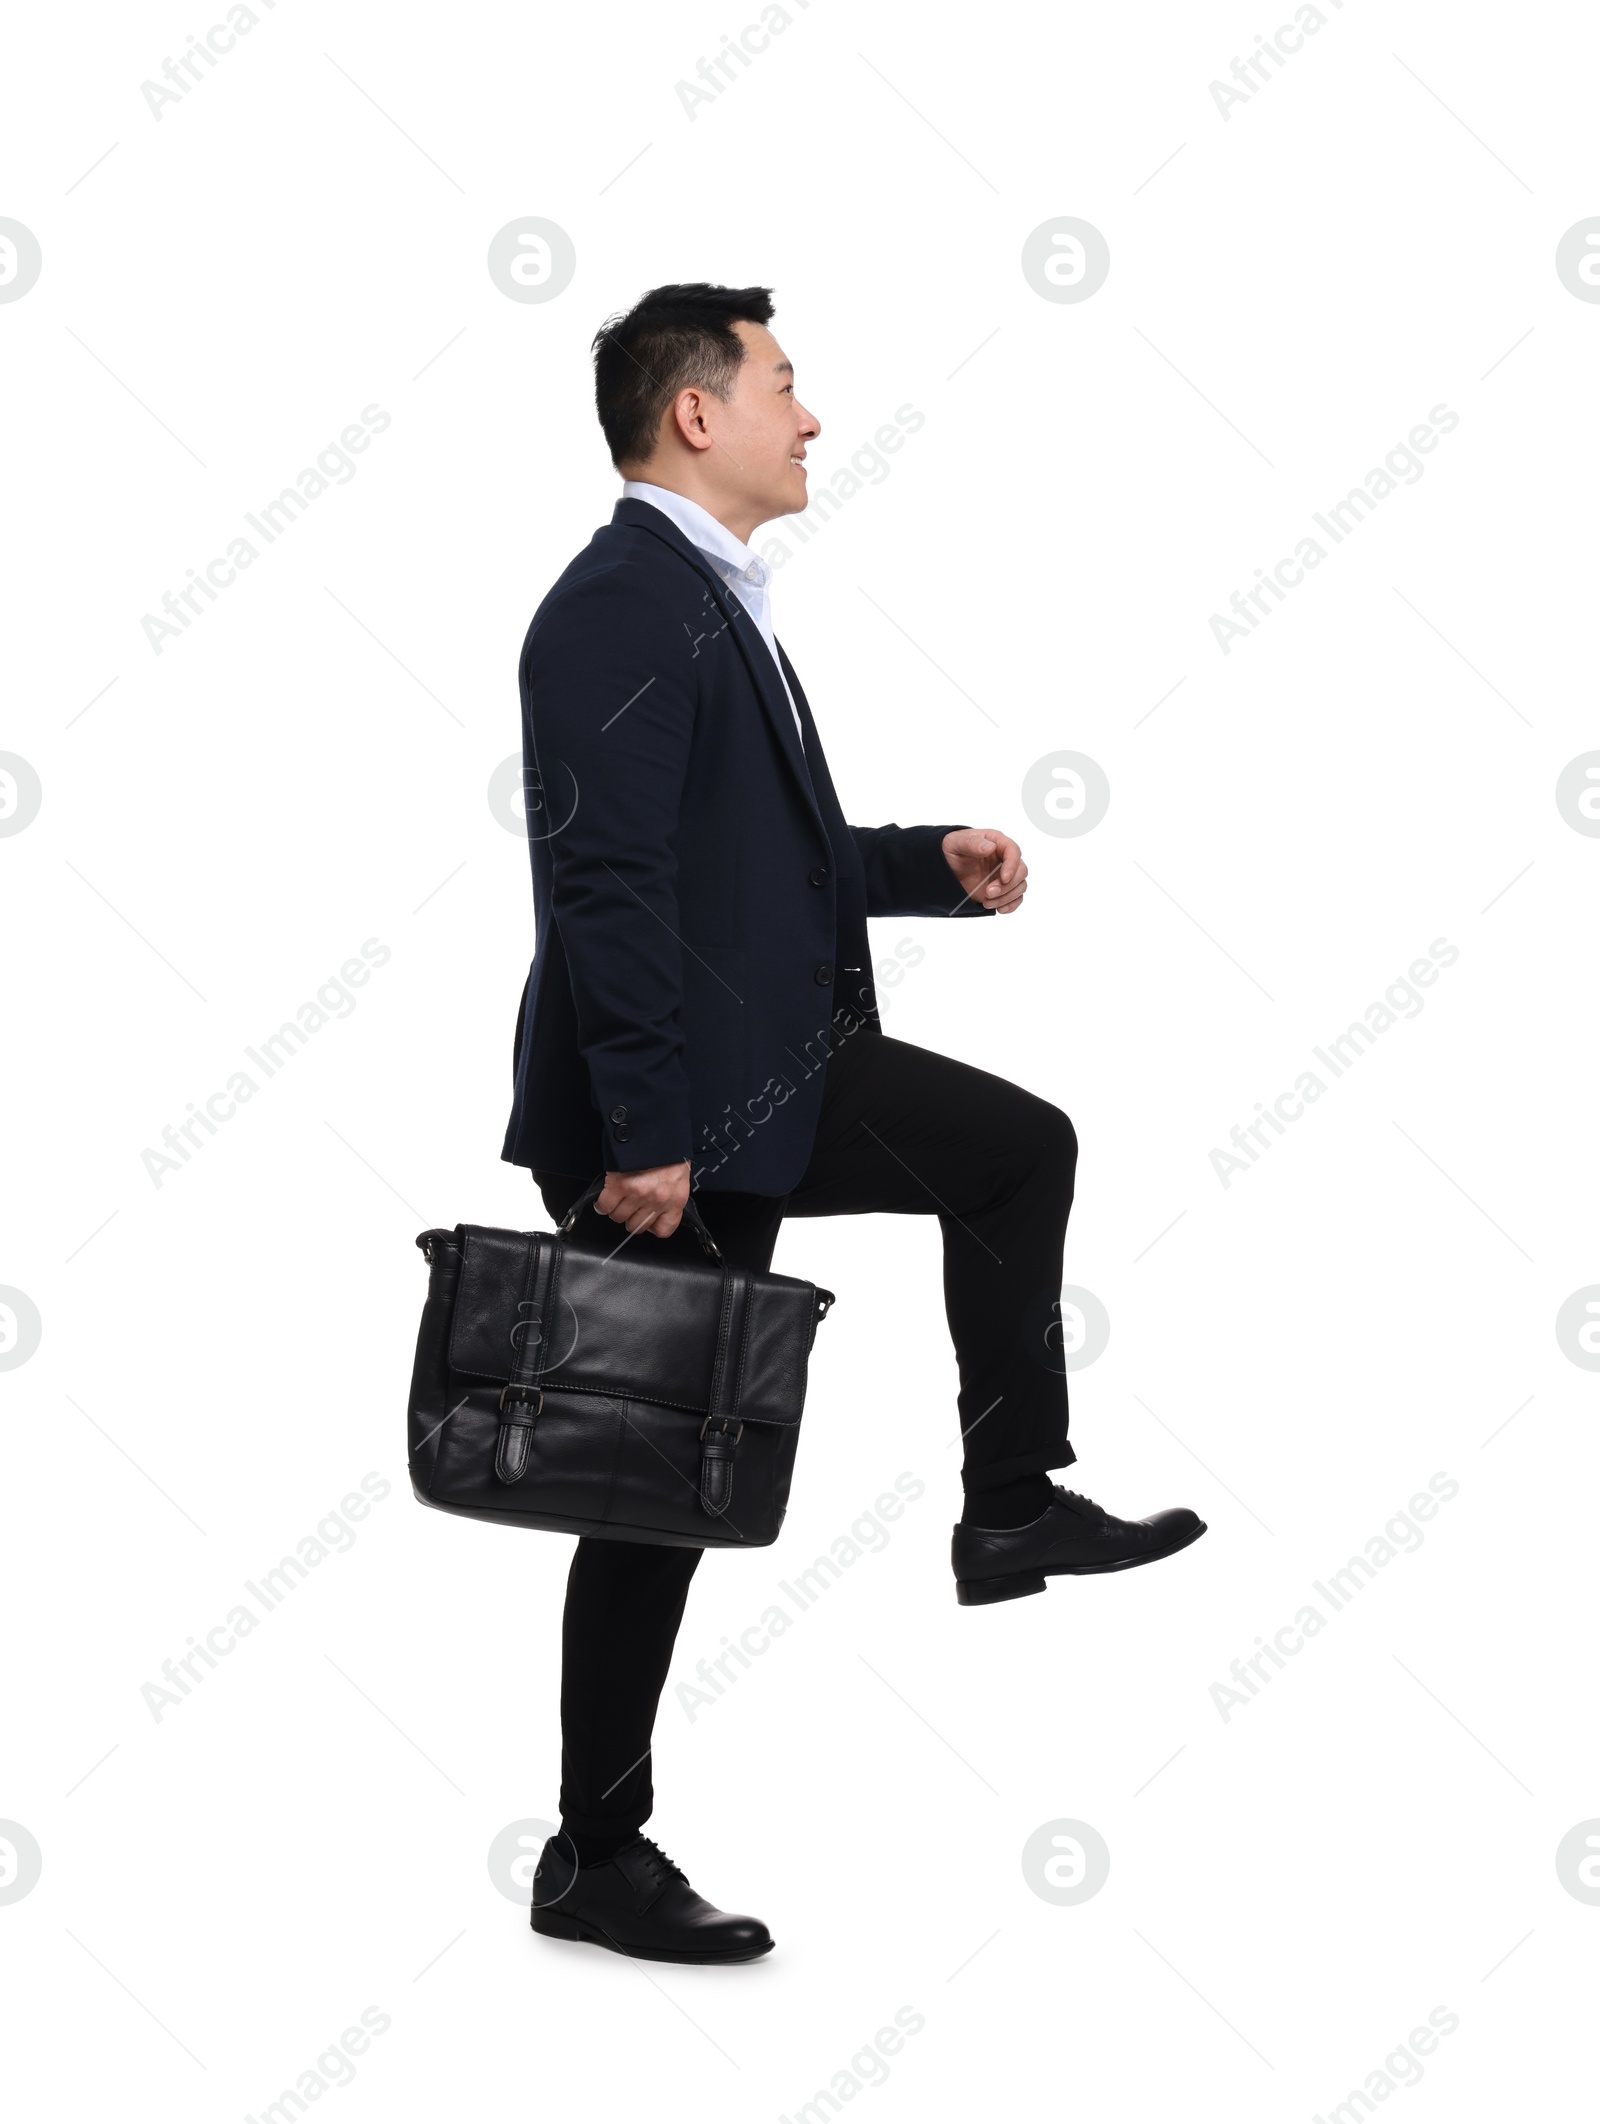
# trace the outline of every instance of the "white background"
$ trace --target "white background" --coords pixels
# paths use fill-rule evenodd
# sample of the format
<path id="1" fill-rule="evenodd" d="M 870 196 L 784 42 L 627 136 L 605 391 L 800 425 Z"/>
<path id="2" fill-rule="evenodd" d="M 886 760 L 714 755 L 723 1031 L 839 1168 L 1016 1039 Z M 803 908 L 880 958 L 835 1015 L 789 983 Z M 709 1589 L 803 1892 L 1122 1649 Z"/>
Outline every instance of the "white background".
<path id="1" fill-rule="evenodd" d="M 7 2066 L 25 2114 L 256 2118 L 372 2005 L 392 2023 L 323 2102 L 339 2116 L 793 2117 L 905 2006 L 926 2023 L 853 2100 L 876 2115 L 1326 2116 L 1439 2006 L 1459 2019 L 1397 2106 L 1450 2120 L 1552 2110 L 1575 2095 L 1600 1919 L 1556 1877 L 1558 1840 L 1600 1812 L 1590 1660 L 1596 1379 L 1557 1346 L 1557 1308 L 1594 1281 L 1595 842 L 1557 812 L 1557 774 L 1600 741 L 1593 674 L 1596 308 L 1557 279 L 1557 239 L 1596 211 L 1592 92 L 1600 40 L 1585 9 L 1350 3 L 1225 120 L 1208 89 L 1288 5 L 931 11 L 818 0 L 691 120 L 674 85 L 760 11 L 624 3 L 596 13 L 282 2 L 157 120 L 140 87 L 223 11 L 91 5 L 12 26 L 0 208 L 39 238 L 43 275 L 0 319 L 6 413 L 8 749 L 41 778 L 39 817 L 3 845 L 11 1041 L 2 1282 L 39 1308 L 41 1345 L 4 1378 L 8 1731 L 0 1812 L 38 1840 L 40 1883 L 0 1909 Z M 533 937 L 525 848 L 489 811 L 488 780 L 518 744 L 516 657 L 533 606 L 613 502 L 587 371 L 594 327 L 657 281 L 770 282 L 826 479 L 905 403 L 926 425 L 775 580 L 776 626 L 805 679 L 852 819 L 967 818 L 1016 832 L 1033 866 L 1025 913 L 993 924 L 880 923 L 928 955 L 884 1003 L 887 1029 L 1012 1077 L 1068 1109 L 1083 1145 L 1066 1275 L 1109 1309 L 1110 1348 L 1072 1382 L 1078 1483 L 1117 1512 L 1192 1502 L 1211 1532 L 1171 1563 L 984 1611 L 955 1606 L 946 1544 L 959 1505 L 953 1388 L 931 1224 L 797 1223 L 774 1264 L 830 1285 L 791 1512 L 776 1550 L 702 1566 L 660 1718 L 655 1834 L 713 1900 L 766 1917 L 778 1951 L 741 1971 L 676 1971 L 537 1941 L 485 1864 L 499 1830 L 556 1812 L 559 1613 L 569 1545 L 424 1513 L 405 1481 L 404 1406 L 430 1224 L 544 1222 L 527 1173 L 500 1163 L 514 1017 Z M 671 1693 L 906 1470 L 927 1493 L 796 1627 L 691 1723 Z M 159 1721 L 140 1692 L 372 1471 L 392 1486 L 356 1535 Z M 1424 465 L 1226 656 L 1208 624 L 1439 404 L 1459 417 Z M 370 404 L 392 421 L 337 484 L 157 656 L 140 626 Z M 1210 1158 L 1439 937 L 1460 953 L 1424 1000 L 1226 1188 Z M 392 957 L 303 1051 L 158 1188 L 141 1159 L 371 937 Z M 1284 1670 L 1224 1720 L 1209 1692 L 1441 1471 L 1460 1492 Z M 1019 269 L 1028 232 L 1070 213 L 1105 233 L 1110 279 L 1083 304 L 1042 301 Z M 549 304 L 508 301 L 484 267 L 490 237 L 530 213 L 571 234 L 577 275 Z M 1026 771 L 1060 749 L 1098 761 L 1113 794 L 1092 834 L 1051 837 L 1022 811 Z M 1106 1838 L 1110 1879 L 1065 1908 L 1023 1878 L 1023 1843 L 1063 1817 Z"/>

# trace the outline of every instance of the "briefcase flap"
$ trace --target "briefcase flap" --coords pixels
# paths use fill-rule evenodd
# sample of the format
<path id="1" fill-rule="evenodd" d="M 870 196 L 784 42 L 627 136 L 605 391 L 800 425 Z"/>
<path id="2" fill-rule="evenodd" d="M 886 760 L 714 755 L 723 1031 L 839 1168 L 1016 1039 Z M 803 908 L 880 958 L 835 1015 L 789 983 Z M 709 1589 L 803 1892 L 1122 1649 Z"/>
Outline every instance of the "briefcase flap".
<path id="1" fill-rule="evenodd" d="M 558 1244 L 551 1233 L 523 1233 L 461 1225 L 462 1260 L 450 1336 L 450 1370 L 470 1378 L 505 1382 L 513 1371 L 519 1338 L 532 1332 L 547 1336 L 550 1349 L 540 1383 L 547 1389 L 587 1391 L 707 1412 L 723 1312 L 724 1270 L 710 1261 L 686 1257 L 652 1260 L 642 1249 L 662 1243 L 643 1235 L 606 1256 L 561 1242 L 549 1321 L 532 1319 L 530 1249 Z M 743 1349 L 730 1353 L 738 1417 L 746 1422 L 797 1423 L 803 1406 L 808 1356 L 817 1320 L 826 1309 L 815 1287 L 797 1279 L 752 1273 Z"/>

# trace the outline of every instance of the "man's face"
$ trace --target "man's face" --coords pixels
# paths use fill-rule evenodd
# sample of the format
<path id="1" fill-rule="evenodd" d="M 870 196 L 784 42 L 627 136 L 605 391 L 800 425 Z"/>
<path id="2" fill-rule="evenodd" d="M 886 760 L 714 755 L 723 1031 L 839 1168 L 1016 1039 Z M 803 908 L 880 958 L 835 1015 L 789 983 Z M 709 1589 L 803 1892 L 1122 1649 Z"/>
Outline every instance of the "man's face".
<path id="1" fill-rule="evenodd" d="M 735 499 L 754 524 L 806 509 L 808 497 L 804 458 L 807 446 L 820 432 L 820 424 L 796 399 L 792 365 L 767 327 L 739 320 L 733 325 L 746 350 L 728 401 L 705 400 L 708 429 L 713 438 L 714 466 L 706 467 L 711 478 Z"/>

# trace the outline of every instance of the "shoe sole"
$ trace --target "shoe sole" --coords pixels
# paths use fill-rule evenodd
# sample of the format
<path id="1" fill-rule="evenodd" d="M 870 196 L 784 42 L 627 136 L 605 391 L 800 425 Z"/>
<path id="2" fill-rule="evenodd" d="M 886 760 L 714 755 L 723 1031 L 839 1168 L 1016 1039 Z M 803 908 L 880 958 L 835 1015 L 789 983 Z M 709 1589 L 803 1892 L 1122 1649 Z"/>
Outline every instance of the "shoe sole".
<path id="1" fill-rule="evenodd" d="M 628 1957 L 681 1964 L 713 1965 L 742 1963 L 756 1959 L 770 1951 L 776 1943 L 770 1940 L 763 1946 L 720 1953 L 655 1949 L 619 1943 L 599 1928 L 586 1925 L 578 1919 L 547 1911 L 533 1910 L 530 1919 L 533 1931 L 546 1937 L 591 1944 Z"/>
<path id="2" fill-rule="evenodd" d="M 1201 1522 L 1193 1531 L 1168 1547 L 1144 1554 L 1102 1562 L 1094 1562 L 1045 1571 L 1039 1570 L 975 1580 L 958 1580 L 955 1585 L 959 1605 L 985 1605 L 1045 1592 L 1047 1577 L 1063 1575 L 1096 1575 L 1152 1563 L 1181 1552 L 1207 1531 L 1207 1523 Z"/>

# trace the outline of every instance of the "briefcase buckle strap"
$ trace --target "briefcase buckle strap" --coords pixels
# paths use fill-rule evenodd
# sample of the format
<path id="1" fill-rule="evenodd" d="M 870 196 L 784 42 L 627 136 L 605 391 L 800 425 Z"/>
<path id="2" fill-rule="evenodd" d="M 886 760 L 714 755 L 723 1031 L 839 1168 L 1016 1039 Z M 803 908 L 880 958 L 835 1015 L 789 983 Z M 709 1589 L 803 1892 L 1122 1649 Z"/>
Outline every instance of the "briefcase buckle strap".
<path id="1" fill-rule="evenodd" d="M 502 1390 L 494 1467 L 497 1480 L 506 1484 L 518 1483 L 526 1472 L 535 1424 L 542 1409 L 543 1393 L 541 1388 L 511 1382 Z M 514 1406 L 507 1408 L 507 1396 L 515 1396 Z"/>
<path id="2" fill-rule="evenodd" d="M 522 1302 L 518 1305 L 519 1324 L 512 1336 L 516 1352 L 511 1375 L 502 1389 L 498 1401 L 499 1422 L 494 1467 L 498 1481 L 513 1485 L 523 1478 L 529 1461 L 534 1427 L 543 1407 L 543 1388 L 539 1381 L 550 1356 L 544 1327 L 551 1314 L 559 1252 L 558 1245 L 539 1234 L 530 1235 Z"/>
<path id="3" fill-rule="evenodd" d="M 732 1502 L 734 1452 L 744 1429 L 743 1421 L 713 1412 L 707 1415 L 700 1430 L 701 1449 L 699 1493 L 703 1509 L 711 1516 L 724 1517 Z"/>

